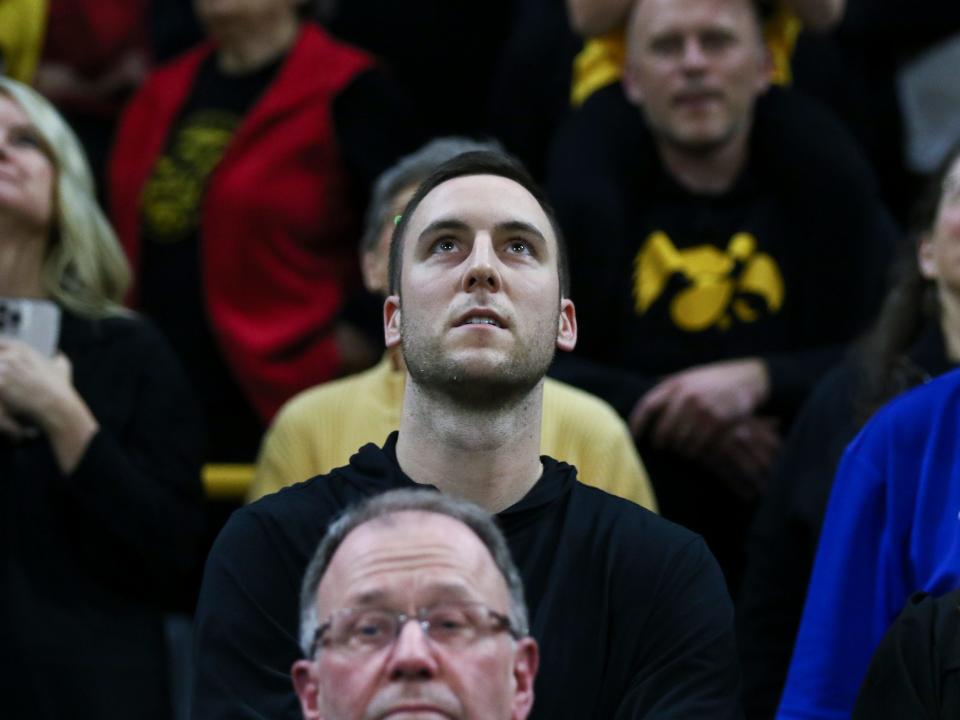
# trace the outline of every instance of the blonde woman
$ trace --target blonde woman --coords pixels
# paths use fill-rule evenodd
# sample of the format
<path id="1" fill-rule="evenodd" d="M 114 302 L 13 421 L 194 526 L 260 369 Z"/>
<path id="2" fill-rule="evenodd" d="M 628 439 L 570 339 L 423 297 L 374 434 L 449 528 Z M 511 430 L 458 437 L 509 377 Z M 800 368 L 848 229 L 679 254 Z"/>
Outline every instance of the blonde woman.
<path id="1" fill-rule="evenodd" d="M 196 561 L 201 529 L 198 434 L 193 405 L 171 354 L 157 333 L 119 306 L 130 274 L 114 234 L 96 204 L 89 169 L 73 133 L 45 99 L 17 81 L 0 77 L 0 295 L 8 307 L 54 309 L 60 325 L 44 320 L 57 342 L 49 357 L 21 337 L 0 331 L 0 622 L 0 646 L 8 663 L 0 674 L 0 695 L 5 718 L 165 718 L 169 706 L 160 608 L 182 598 Z"/>

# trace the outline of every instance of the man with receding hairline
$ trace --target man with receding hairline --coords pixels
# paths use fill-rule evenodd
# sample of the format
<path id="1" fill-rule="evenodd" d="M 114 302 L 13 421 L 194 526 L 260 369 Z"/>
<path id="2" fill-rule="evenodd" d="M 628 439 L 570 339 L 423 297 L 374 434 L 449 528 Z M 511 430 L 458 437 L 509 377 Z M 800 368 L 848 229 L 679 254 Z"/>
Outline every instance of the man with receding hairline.
<path id="1" fill-rule="evenodd" d="M 399 433 L 392 433 L 381 448 L 368 444 L 352 457 L 349 465 L 264 498 L 234 513 L 217 540 L 208 561 L 196 619 L 197 678 L 193 714 L 203 718 L 297 718 L 301 709 L 290 691 L 289 668 L 299 656 L 297 599 L 299 578 L 332 517 L 351 505 L 391 489 L 429 486 L 495 513 L 524 581 L 530 612 L 530 632 L 541 648 L 533 718 L 738 718 L 739 673 L 735 658 L 731 605 L 718 566 L 700 538 L 634 504 L 577 482 L 575 468 L 539 453 L 543 379 L 556 349 L 572 350 L 577 338 L 576 311 L 567 293 L 562 239 L 542 194 L 519 164 L 495 153 L 467 153 L 441 166 L 417 189 L 394 233 L 393 293 L 384 302 L 384 330 L 387 347 L 402 347 L 408 374 Z"/>
<path id="2" fill-rule="evenodd" d="M 504 539 L 490 515 L 474 505 L 426 490 L 393 490 L 350 509 L 331 526 L 308 567 L 301 592 L 301 645 L 306 656 L 293 664 L 292 675 L 305 720 L 334 720 L 418 713 L 489 720 L 524 720 L 531 710 L 538 655 L 536 642 L 530 637 L 522 584 Z"/>

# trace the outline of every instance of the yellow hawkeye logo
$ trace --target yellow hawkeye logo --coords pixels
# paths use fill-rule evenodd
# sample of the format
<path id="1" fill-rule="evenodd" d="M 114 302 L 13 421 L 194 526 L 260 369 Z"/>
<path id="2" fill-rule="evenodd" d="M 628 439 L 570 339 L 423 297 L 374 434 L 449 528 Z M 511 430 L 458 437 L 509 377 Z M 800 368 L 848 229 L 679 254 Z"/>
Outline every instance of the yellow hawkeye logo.
<path id="1" fill-rule="evenodd" d="M 664 232 L 658 231 L 649 235 L 634 260 L 633 279 L 634 308 L 638 315 L 643 315 L 663 295 L 672 277 L 678 274 L 683 280 L 683 286 L 669 301 L 670 318 L 677 327 L 688 332 L 698 332 L 713 328 L 728 329 L 735 318 L 744 323 L 754 322 L 765 314 L 776 314 L 782 306 L 784 298 L 784 286 L 781 273 L 774 259 L 766 253 L 758 252 L 756 238 L 750 233 L 738 233 L 731 238 L 724 251 L 708 244 L 679 251 Z"/>

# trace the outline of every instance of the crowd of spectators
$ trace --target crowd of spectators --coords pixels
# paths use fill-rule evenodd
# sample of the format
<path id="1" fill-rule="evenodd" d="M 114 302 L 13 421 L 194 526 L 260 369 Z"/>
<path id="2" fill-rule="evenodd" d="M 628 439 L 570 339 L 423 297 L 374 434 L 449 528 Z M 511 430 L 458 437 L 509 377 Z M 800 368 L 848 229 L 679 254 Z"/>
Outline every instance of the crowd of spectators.
<path id="1" fill-rule="evenodd" d="M 956 658 L 960 528 L 960 392 L 960 148 L 960 79 L 960 3 L 942 0 L 499 0 L 468 4 L 437 0 L 10 0 L 0 2 L 0 514 L 0 646 L 13 649 L 0 677 L 3 704 L 17 717 L 184 717 L 196 662 L 208 688 L 202 708 L 231 717 L 240 707 L 210 695 L 290 687 L 275 717 L 296 717 L 297 697 L 285 671 L 299 641 L 286 634 L 276 654 L 269 634 L 289 620 L 303 568 L 249 548 L 259 576 L 240 557 L 215 558 L 193 652 L 185 646 L 210 547 L 231 512 L 277 492 L 289 500 L 244 518 L 296 518 L 296 561 L 309 557 L 340 505 L 339 489 L 310 529 L 284 488 L 355 462 L 364 483 L 398 461 L 396 436 L 412 386 L 404 348 L 383 340 L 400 287 L 390 273 L 392 246 L 420 184 L 463 153 L 490 153 L 524 165 L 546 196 L 534 195 L 557 234 L 561 301 L 574 300 L 576 349 L 554 356 L 543 389 L 540 453 L 574 465 L 582 482 L 641 506 L 704 538 L 735 607 L 741 707 L 747 720 L 960 714 Z M 556 622 L 559 569 L 533 571 L 541 546 L 519 546 L 519 530 L 497 514 L 525 582 L 535 573 L 531 628 L 543 650 L 545 634 L 574 632 Z M 283 609 L 239 633 L 213 616 L 234 585 Z M 562 662 L 542 653 L 533 717 L 564 702 L 544 694 Z M 636 690 L 619 717 L 665 704 Z M 231 643 L 231 658 L 206 644 Z M 662 676 L 643 692 L 663 692 Z M 350 503 L 364 495 L 348 482 Z M 910 640 L 922 623 L 925 644 Z"/>

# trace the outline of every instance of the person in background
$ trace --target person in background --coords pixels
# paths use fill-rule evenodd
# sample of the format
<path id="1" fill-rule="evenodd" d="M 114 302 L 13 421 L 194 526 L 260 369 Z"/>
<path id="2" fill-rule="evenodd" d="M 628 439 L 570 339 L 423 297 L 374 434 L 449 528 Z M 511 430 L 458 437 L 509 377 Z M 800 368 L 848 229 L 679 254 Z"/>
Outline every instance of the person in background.
<path id="1" fill-rule="evenodd" d="M 960 588 L 938 598 L 919 592 L 912 595 L 904 609 L 885 635 L 872 660 L 852 714 L 851 720 L 900 720 L 904 718 L 928 718 L 932 720 L 952 720 L 960 716 Z"/>
<path id="2" fill-rule="evenodd" d="M 10 79 L 0 77 L 0 297 L 30 304 L 34 323 L 40 302 L 59 310 L 60 324 L 55 354 L 47 356 L 21 338 L 0 333 L 0 643 L 4 657 L 0 674 L 3 715 L 10 718 L 115 720 L 131 717 L 168 720 L 170 705 L 161 611 L 188 603 L 199 560 L 202 531 L 199 419 L 191 394 L 170 349 L 159 334 L 120 305 L 130 276 L 120 245 L 96 203 L 90 172 L 76 138 L 50 104 L 31 89 Z"/>
<path id="3" fill-rule="evenodd" d="M 950 370 L 960 362 L 960 316 L 957 306 L 952 254 L 960 243 L 960 144 L 931 179 L 913 220 L 916 243 L 905 248 L 896 278 L 872 330 L 854 347 L 850 358 L 818 382 L 790 431 L 769 493 L 758 512 L 749 537 L 746 570 L 738 604 L 738 645 L 745 672 L 744 693 L 747 718 L 767 719 L 773 716 L 785 681 L 834 475 L 844 450 L 870 416 L 895 395 Z"/>
<path id="4" fill-rule="evenodd" d="M 779 720 L 822 719 L 850 716 L 871 659 L 887 629 L 914 593 L 920 590 L 936 597 L 960 587 L 960 521 L 960 371 L 954 370 L 897 397 L 878 410 L 846 450 L 837 471 L 823 524 L 807 597 L 783 693 L 776 716 Z M 958 256 L 956 243 L 949 252 L 955 260 Z M 960 266 L 953 260 L 950 275 Z"/>
<path id="5" fill-rule="evenodd" d="M 370 370 L 304 391 L 286 404 L 278 413 L 262 444 L 248 501 L 346 464 L 355 450 L 369 442 L 377 442 L 399 428 L 406 375 L 403 358 L 398 348 L 388 349 L 380 362 Z M 656 511 L 655 499 L 625 423 L 604 402 L 572 387 L 548 378 L 544 384 L 544 404 L 540 451 L 575 466 L 584 481 Z M 390 240 L 396 220 L 419 185 L 436 167 L 466 151 L 497 150 L 495 143 L 483 143 L 461 138 L 442 138 L 433 141 L 388 169 L 376 182 L 367 214 L 360 254 L 365 287 L 380 300 L 377 315 L 382 314 L 382 300 L 388 293 L 388 263 Z"/>
<path id="6" fill-rule="evenodd" d="M 535 639 L 531 638 L 522 582 L 505 540 L 493 517 L 473 504 L 425 490 L 393 490 L 346 510 L 329 528 L 307 568 L 301 593 L 300 638 L 304 658 L 295 662 L 291 673 L 305 720 L 344 720 L 404 713 L 490 720 L 524 720 L 532 708 L 539 653 Z"/>
<path id="7" fill-rule="evenodd" d="M 304 388 L 374 363 L 378 354 L 351 325 L 339 321 L 340 310 L 359 276 L 353 244 L 365 185 L 406 149 L 405 119 L 413 116 L 369 55 L 334 40 L 307 18 L 314 12 L 310 3 L 293 0 L 196 1 L 196 10 L 211 39 L 153 72 L 126 110 L 113 151 L 109 175 L 112 218 L 136 273 L 131 302 L 157 323 L 184 362 L 207 419 L 206 461 L 247 462 L 254 458 L 264 426 L 283 402 Z"/>
<path id="8" fill-rule="evenodd" d="M 735 589 L 743 566 L 743 545 L 750 518 L 772 472 L 782 433 L 816 380 L 842 358 L 846 345 L 869 324 L 882 299 L 887 259 L 898 236 L 879 198 L 874 177 L 855 143 L 825 109 L 788 88 L 770 87 L 770 56 L 762 35 L 765 6 L 757 0 L 644 0 L 636 4 L 628 29 L 628 55 L 623 81 L 597 90 L 570 119 L 555 139 L 549 185 L 561 224 L 570 239 L 572 276 L 584 328 L 580 358 L 560 358 L 550 374 L 603 397 L 627 419 L 653 482 L 662 514 L 705 535 Z M 598 372 L 582 361 L 602 365 Z"/>

